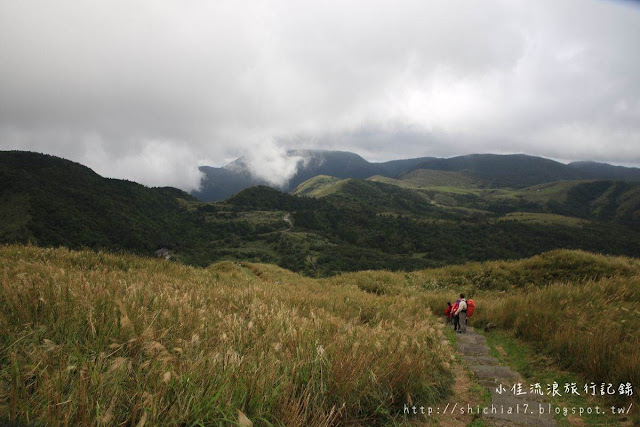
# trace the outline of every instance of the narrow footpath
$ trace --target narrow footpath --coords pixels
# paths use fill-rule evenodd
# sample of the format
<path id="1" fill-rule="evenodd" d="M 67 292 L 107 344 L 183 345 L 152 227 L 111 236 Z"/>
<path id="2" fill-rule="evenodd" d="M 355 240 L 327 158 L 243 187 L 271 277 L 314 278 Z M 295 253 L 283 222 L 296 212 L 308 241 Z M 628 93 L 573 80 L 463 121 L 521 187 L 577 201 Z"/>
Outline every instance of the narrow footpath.
<path id="1" fill-rule="evenodd" d="M 488 388 L 491 394 L 491 403 L 487 414 L 482 415 L 484 419 L 491 420 L 493 425 L 502 426 L 528 425 L 532 426 L 551 427 L 558 425 L 549 411 L 549 406 L 540 395 L 529 394 L 528 383 L 515 371 L 509 367 L 501 365 L 497 359 L 491 356 L 485 337 L 475 332 L 474 328 L 467 326 L 467 332 L 462 334 L 456 334 L 457 340 L 457 349 L 466 364 L 478 378 L 481 385 Z M 514 395 L 510 388 L 517 383 L 523 384 L 523 391 L 528 393 L 524 395 Z M 497 390 L 501 383 L 505 389 L 501 394 Z M 544 409 L 544 413 L 540 414 L 540 404 Z M 495 407 L 496 413 L 492 413 L 491 407 Z M 507 413 L 511 409 L 511 414 Z"/>

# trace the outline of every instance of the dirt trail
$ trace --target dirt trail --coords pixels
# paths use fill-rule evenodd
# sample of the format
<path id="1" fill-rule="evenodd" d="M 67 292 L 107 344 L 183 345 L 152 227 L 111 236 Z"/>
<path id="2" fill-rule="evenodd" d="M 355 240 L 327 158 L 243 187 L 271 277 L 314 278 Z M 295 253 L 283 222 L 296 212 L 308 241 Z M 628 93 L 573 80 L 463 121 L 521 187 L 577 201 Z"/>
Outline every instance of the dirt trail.
<path id="1" fill-rule="evenodd" d="M 293 222 L 291 218 L 290 214 L 287 213 L 283 218 L 283 221 L 287 223 L 290 226 L 283 232 L 289 232 L 293 227 Z"/>
<path id="2" fill-rule="evenodd" d="M 457 334 L 457 350 L 462 356 L 463 360 L 478 378 L 481 385 L 488 388 L 491 394 L 491 403 L 487 412 L 483 417 L 493 425 L 500 426 L 508 426 L 527 425 L 545 427 L 555 427 L 557 423 L 549 412 L 549 404 L 543 400 L 542 396 L 529 393 L 528 384 L 517 372 L 506 366 L 500 365 L 499 361 L 490 355 L 489 348 L 484 337 L 476 332 L 473 327 L 467 327 L 467 333 Z M 520 395 L 515 395 L 510 388 L 517 383 L 523 384 L 522 389 L 528 394 Z M 505 389 L 501 394 L 497 390 L 501 383 Z M 540 408 L 544 408 L 544 413 L 540 414 Z M 494 407 L 496 413 L 491 413 Z M 508 413 L 511 408 L 512 414 Z"/>

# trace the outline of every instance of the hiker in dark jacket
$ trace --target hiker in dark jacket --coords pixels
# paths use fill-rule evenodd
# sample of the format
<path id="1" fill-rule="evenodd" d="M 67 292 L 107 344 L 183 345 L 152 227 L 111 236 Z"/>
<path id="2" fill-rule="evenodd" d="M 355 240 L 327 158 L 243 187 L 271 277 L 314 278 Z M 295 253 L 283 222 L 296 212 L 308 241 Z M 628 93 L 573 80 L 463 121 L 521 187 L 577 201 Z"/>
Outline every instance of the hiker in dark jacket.
<path id="1" fill-rule="evenodd" d="M 458 332 L 462 333 L 466 333 L 466 321 L 467 305 L 466 300 L 464 294 L 460 294 L 460 301 L 457 309 L 454 314 L 459 318 L 459 328 Z"/>
<path id="2" fill-rule="evenodd" d="M 459 305 L 460 299 L 458 299 L 455 303 L 452 308 L 452 313 L 453 319 L 454 331 L 458 330 L 459 328 L 459 316 L 455 314 L 457 310 Z"/>

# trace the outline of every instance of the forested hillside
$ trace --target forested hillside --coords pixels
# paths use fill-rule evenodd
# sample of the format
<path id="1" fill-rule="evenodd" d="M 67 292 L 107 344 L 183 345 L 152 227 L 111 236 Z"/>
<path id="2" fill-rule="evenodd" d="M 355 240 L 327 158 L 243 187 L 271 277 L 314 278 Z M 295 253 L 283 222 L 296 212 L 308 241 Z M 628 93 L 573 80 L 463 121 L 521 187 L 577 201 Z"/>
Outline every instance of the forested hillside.
<path id="1" fill-rule="evenodd" d="M 55 157 L 23 152 L 5 152 L 0 154 L 0 219 L 0 242 L 32 243 L 43 246 L 121 250 L 148 255 L 160 248 L 167 248 L 173 260 L 204 266 L 219 260 L 238 260 L 273 263 L 308 275 L 319 276 L 366 269 L 412 270 L 461 262 L 520 258 L 559 248 L 581 249 L 611 254 L 640 255 L 638 219 L 638 184 L 607 181 L 576 181 L 555 183 L 518 190 L 486 188 L 453 172 L 442 174 L 417 170 L 397 180 L 375 180 L 343 179 L 319 176 L 301 184 L 294 195 L 263 186 L 250 187 L 221 202 L 202 203 L 182 191 L 169 188 L 148 188 L 132 182 L 103 178 L 84 166 Z"/>
<path id="2" fill-rule="evenodd" d="M 195 200 L 191 195 L 174 188 L 148 188 L 135 182 L 103 178 L 85 166 L 52 156 L 23 152 L 1 152 L 0 157 L 0 216 L 0 237 L 3 242 L 26 242 L 47 246 L 88 247 L 149 253 L 161 247 L 187 247 L 194 241 L 201 240 L 204 234 L 216 232 L 200 217 L 184 208 L 186 202 Z"/>

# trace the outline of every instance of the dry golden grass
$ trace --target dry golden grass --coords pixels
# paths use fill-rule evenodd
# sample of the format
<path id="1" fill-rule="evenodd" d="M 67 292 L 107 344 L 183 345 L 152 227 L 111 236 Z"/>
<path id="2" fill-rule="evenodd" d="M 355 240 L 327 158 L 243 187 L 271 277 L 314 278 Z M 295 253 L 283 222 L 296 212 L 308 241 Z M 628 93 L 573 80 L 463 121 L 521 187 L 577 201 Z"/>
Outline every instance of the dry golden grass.
<path id="1" fill-rule="evenodd" d="M 640 275 L 629 277 L 611 277 L 579 284 L 556 283 L 542 288 L 536 288 L 526 291 L 503 294 L 499 299 L 489 293 L 480 295 L 475 299 L 482 308 L 474 320 L 479 326 L 491 321 L 504 329 L 512 331 L 514 335 L 535 344 L 538 349 L 552 357 L 557 365 L 583 375 L 588 382 L 617 384 L 624 383 L 640 384 Z"/>
<path id="2" fill-rule="evenodd" d="M 323 426 L 401 424 L 404 402 L 435 403 L 450 396 L 452 382 L 451 349 L 431 311 L 440 314 L 461 290 L 476 300 L 478 308 L 472 322 L 480 326 L 490 321 L 530 342 L 565 368 L 583 375 L 588 381 L 640 384 L 640 262 L 634 259 L 601 256 L 578 251 L 555 251 L 520 261 L 476 263 L 408 273 L 358 272 L 319 280 L 307 278 L 271 265 L 222 262 L 203 269 L 133 256 L 21 246 L 2 246 L 0 256 L 0 418 L 55 425 L 249 425 Z"/>
<path id="3" fill-rule="evenodd" d="M 425 304 L 435 312 L 443 314 L 446 302 L 455 300 L 461 289 L 476 302 L 476 313 L 469 323 L 480 328 L 490 322 L 533 345 L 540 353 L 551 357 L 555 365 L 581 375 L 586 382 L 618 384 L 623 383 L 640 384 L 640 264 L 637 259 L 596 255 L 578 251 L 554 251 L 520 261 L 473 263 L 463 266 L 454 266 L 412 273 L 422 278 L 424 287 L 434 289 L 424 294 Z M 504 282 L 510 284 L 507 290 L 502 290 Z M 450 283 L 459 281 L 459 285 Z M 637 402 L 637 393 L 633 397 Z"/>
<path id="4" fill-rule="evenodd" d="M 450 394 L 450 356 L 441 333 L 418 296 L 408 290 L 383 296 L 363 291 L 348 280 L 316 281 L 267 265 L 219 263 L 203 269 L 131 256 L 18 246 L 0 247 L 0 379 L 0 418 L 57 425 L 238 425 L 244 414 L 256 425 L 324 426 L 340 424 L 365 425 L 394 421 L 408 398 L 428 404 Z"/>
<path id="5" fill-rule="evenodd" d="M 626 257 L 600 255 L 578 250 L 554 250 L 525 259 L 509 261 L 472 262 L 461 265 L 455 265 L 434 269 L 421 270 L 407 275 L 409 281 L 429 290 L 452 289 L 469 293 L 485 290 L 513 292 L 525 287 L 541 287 L 558 282 L 577 284 L 586 281 L 615 276 L 628 277 L 640 274 L 640 260 Z"/>

